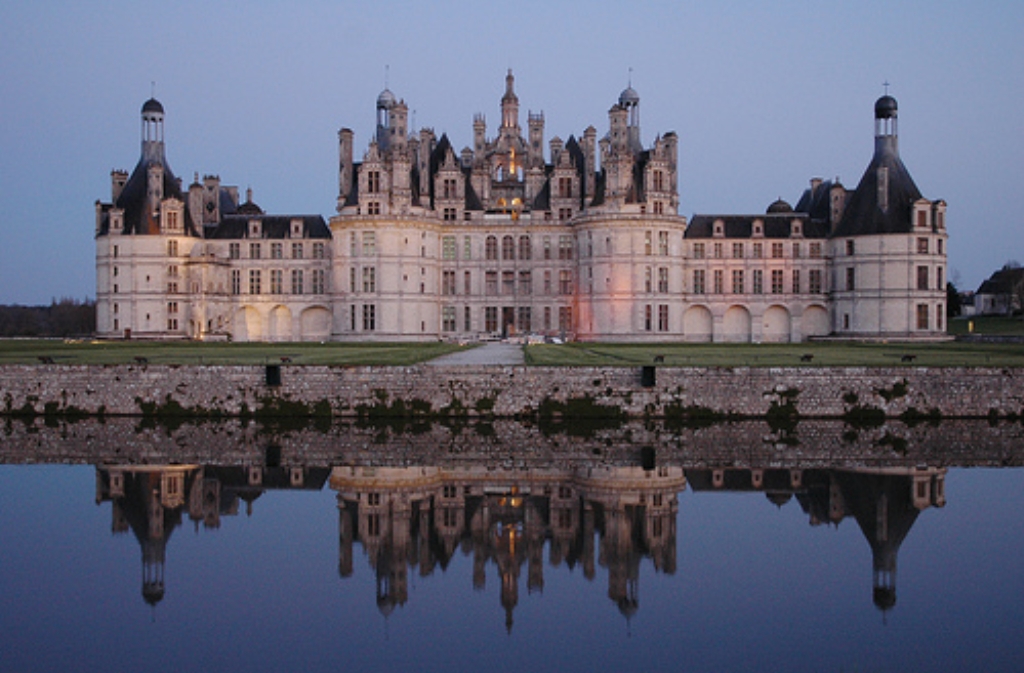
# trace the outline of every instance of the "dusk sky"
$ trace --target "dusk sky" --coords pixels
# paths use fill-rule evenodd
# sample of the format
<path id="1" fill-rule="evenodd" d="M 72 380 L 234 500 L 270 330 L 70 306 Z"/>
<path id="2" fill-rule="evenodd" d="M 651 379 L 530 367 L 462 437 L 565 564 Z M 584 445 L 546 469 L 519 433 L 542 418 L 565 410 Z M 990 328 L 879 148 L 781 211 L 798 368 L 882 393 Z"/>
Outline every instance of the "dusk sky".
<path id="1" fill-rule="evenodd" d="M 448 134 L 457 150 L 471 143 L 473 113 L 487 115 L 489 137 L 496 131 L 506 69 L 514 71 L 524 127 L 527 110 L 546 114 L 545 138 L 579 136 L 589 124 L 606 133 L 607 111 L 630 81 L 639 94 L 644 144 L 670 130 L 679 134 L 680 213 L 760 213 L 779 196 L 794 204 L 812 177 L 839 178 L 849 189 L 856 186 L 873 152 L 873 103 L 885 89 L 899 100 L 900 155 L 925 198 L 948 201 L 949 275 L 963 289 L 972 289 L 1009 259 L 1024 262 L 1024 226 L 1014 207 L 1024 182 L 1024 3 L 923 1 L 799 2 L 795 1 L 669 2 L 391 2 L 74 2 L 8 0 L 0 5 L 0 279 L 0 303 L 40 304 L 61 297 L 95 297 L 94 202 L 110 200 L 110 170 L 134 168 L 140 153 L 140 107 L 153 91 L 165 107 L 167 159 L 187 186 L 195 173 L 220 175 L 224 184 L 253 188 L 255 201 L 269 213 L 333 215 L 337 191 L 337 130 L 354 129 L 358 154 L 364 152 L 373 129 L 375 99 L 385 84 L 410 106 L 410 125 Z"/>

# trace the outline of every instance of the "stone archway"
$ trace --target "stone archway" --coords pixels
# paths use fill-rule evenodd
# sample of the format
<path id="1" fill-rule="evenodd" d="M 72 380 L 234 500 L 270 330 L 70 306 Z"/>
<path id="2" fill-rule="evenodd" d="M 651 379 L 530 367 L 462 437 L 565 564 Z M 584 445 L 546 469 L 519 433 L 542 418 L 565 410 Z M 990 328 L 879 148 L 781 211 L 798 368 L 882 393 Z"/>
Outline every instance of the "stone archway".
<path id="1" fill-rule="evenodd" d="M 762 335 L 762 341 L 765 343 L 786 343 L 790 341 L 791 329 L 791 318 L 789 312 L 785 307 L 778 305 L 774 305 L 767 308 L 763 314 Z"/>
<path id="2" fill-rule="evenodd" d="M 705 306 L 692 306 L 683 314 L 683 336 L 685 341 L 694 342 L 711 342 L 713 334 L 713 318 L 711 313 Z"/>
<path id="3" fill-rule="evenodd" d="M 268 339 L 271 341 L 288 341 L 292 340 L 292 315 L 290 310 L 281 304 L 272 309 L 268 317 Z"/>
<path id="4" fill-rule="evenodd" d="M 831 325 L 828 313 L 824 307 L 817 305 L 813 305 L 805 308 L 800 322 L 802 335 L 805 338 L 813 336 L 825 336 L 831 333 Z"/>
<path id="5" fill-rule="evenodd" d="M 246 342 L 247 341 L 259 341 L 263 339 L 262 319 L 258 311 L 254 308 L 250 306 L 245 306 L 238 309 L 235 314 L 232 327 L 232 337 L 234 341 Z"/>
<path id="6" fill-rule="evenodd" d="M 301 312 L 300 319 L 301 339 L 307 341 L 325 341 L 330 338 L 331 328 L 331 313 L 325 307 L 310 307 Z"/>
<path id="7" fill-rule="evenodd" d="M 739 342 L 746 343 L 751 341 L 751 316 L 749 310 L 742 306 L 735 305 L 728 308 L 724 315 L 722 324 L 723 328 L 721 341 L 728 342 Z"/>

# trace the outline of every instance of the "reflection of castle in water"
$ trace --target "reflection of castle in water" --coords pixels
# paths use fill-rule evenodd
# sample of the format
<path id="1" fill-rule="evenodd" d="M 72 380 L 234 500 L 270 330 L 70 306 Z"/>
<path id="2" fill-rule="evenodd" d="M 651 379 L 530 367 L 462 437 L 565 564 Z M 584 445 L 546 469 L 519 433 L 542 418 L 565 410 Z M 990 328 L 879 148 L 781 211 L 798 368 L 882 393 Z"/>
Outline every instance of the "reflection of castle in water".
<path id="1" fill-rule="evenodd" d="M 578 471 L 526 469 L 506 470 L 481 467 L 451 470 L 434 467 L 337 467 L 329 483 L 338 493 L 340 547 L 339 572 L 343 578 L 353 574 L 353 542 L 360 541 L 376 573 L 378 606 L 384 615 L 406 602 L 409 570 L 417 568 L 421 576 L 430 575 L 438 565 L 445 568 L 458 549 L 473 557 L 473 587 L 484 588 L 488 563 L 496 566 L 501 584 L 501 603 L 506 613 L 506 628 L 511 629 L 513 611 L 518 602 L 522 572 L 525 565 L 527 592 L 544 588 L 543 551 L 546 543 L 551 566 L 581 567 L 586 579 L 595 577 L 595 561 L 609 572 L 608 594 L 626 617 L 638 608 L 638 579 L 641 559 L 649 557 L 658 571 L 675 572 L 677 495 L 686 485 L 682 467 L 664 467 L 648 470 L 638 467 L 584 468 Z M 595 533 L 600 541 L 595 550 Z"/>
<path id="2" fill-rule="evenodd" d="M 430 576 L 439 565 L 443 571 L 458 551 L 473 558 L 473 587 L 484 589 L 490 563 L 496 568 L 507 626 L 510 630 L 524 572 L 527 593 L 544 589 L 544 545 L 550 566 L 582 567 L 583 576 L 592 581 L 598 565 L 608 571 L 608 596 L 627 618 L 639 608 L 639 568 L 646 557 L 658 572 L 675 573 L 678 494 L 689 484 L 695 492 L 724 491 L 762 492 L 779 507 L 795 498 L 814 526 L 854 517 L 872 549 L 875 605 L 886 611 L 896 602 L 896 562 L 899 548 L 922 509 L 945 505 L 945 468 L 771 469 L 613 466 L 584 465 L 569 469 L 495 466 L 423 467 L 293 467 L 172 465 L 144 466 L 120 465 L 97 467 L 96 500 L 111 501 L 114 532 L 133 532 L 142 549 L 143 598 L 153 606 L 163 598 L 166 545 L 186 514 L 197 528 L 218 528 L 222 517 L 238 515 L 242 501 L 250 514 L 255 500 L 267 490 L 292 489 L 321 490 L 329 478 L 339 507 L 339 572 L 343 578 L 353 574 L 355 542 L 362 546 L 376 575 L 378 607 L 385 616 L 408 600 L 408 572 Z"/>
<path id="3" fill-rule="evenodd" d="M 221 516 L 237 516 L 241 502 L 245 501 L 247 514 L 251 514 L 254 501 L 266 490 L 283 488 L 321 490 L 329 473 L 329 468 L 172 465 L 137 466 L 131 464 L 96 467 L 96 502 L 112 501 L 112 528 L 115 533 L 133 532 L 142 549 L 143 579 L 142 595 L 148 604 L 155 605 L 165 596 L 164 571 L 167 544 L 174 530 L 181 525 L 183 514 L 187 514 L 197 528 L 215 529 L 220 526 Z"/>
<path id="4" fill-rule="evenodd" d="M 945 468 L 889 468 L 846 470 L 816 469 L 757 469 L 717 468 L 713 469 L 687 469 L 686 475 L 693 491 L 763 491 L 769 500 L 780 507 L 795 496 L 803 511 L 808 514 L 812 525 L 831 523 L 837 525 L 848 516 L 853 516 L 871 547 L 873 560 L 873 597 L 875 605 L 885 612 L 896 604 L 896 575 L 898 550 L 920 512 L 931 506 L 945 506 Z"/>

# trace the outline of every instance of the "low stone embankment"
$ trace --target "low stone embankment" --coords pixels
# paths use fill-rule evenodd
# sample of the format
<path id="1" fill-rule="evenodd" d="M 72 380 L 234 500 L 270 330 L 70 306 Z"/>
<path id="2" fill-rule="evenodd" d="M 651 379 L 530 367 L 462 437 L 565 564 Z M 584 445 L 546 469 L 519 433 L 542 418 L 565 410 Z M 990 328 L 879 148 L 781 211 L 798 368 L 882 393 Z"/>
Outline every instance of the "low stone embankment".
<path id="1" fill-rule="evenodd" d="M 89 366 L 57 365 L 26 366 L 0 366 L 0 414 L 57 416 L 116 415 L 220 417 L 301 416 L 326 417 L 510 417 L 619 419 L 649 417 L 689 420 L 762 417 L 781 423 L 800 417 L 861 419 L 894 418 L 1018 418 L 1024 415 L 1024 368 L 845 368 L 545 367 L 507 366 L 454 367 L 234 366 L 174 366 L 152 365 Z"/>

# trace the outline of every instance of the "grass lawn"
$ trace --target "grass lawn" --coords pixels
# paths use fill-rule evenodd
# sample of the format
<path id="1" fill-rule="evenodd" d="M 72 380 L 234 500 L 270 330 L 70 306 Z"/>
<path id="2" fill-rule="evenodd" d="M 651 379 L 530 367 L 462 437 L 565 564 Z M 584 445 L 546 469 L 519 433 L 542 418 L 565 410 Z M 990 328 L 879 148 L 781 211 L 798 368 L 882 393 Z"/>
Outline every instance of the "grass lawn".
<path id="1" fill-rule="evenodd" d="M 118 364 L 133 363 L 143 358 L 150 364 L 278 364 L 285 362 L 300 365 L 406 365 L 413 364 L 464 348 L 454 344 L 442 343 L 292 343 L 207 343 L 185 342 L 20 340 L 0 340 L 0 364 L 40 364 L 46 357 L 58 364 Z"/>
<path id="2" fill-rule="evenodd" d="M 624 344 L 576 343 L 561 345 L 534 345 L 526 348 L 527 364 L 564 366 L 651 365 L 659 355 L 659 363 L 668 366 L 920 366 L 938 367 L 959 366 L 1005 366 L 1024 367 L 1024 347 L 1020 344 L 971 344 L 954 342 L 935 344 L 867 344 L 830 342 L 797 344 Z M 904 356 L 913 356 L 912 361 L 905 361 Z"/>
<path id="3" fill-rule="evenodd" d="M 951 319 L 948 326 L 950 334 L 959 335 L 971 333 L 983 335 L 1015 335 L 1024 336 L 1024 317 L 980 316 L 967 318 L 963 317 Z M 973 332 L 969 329 L 973 322 Z"/>

